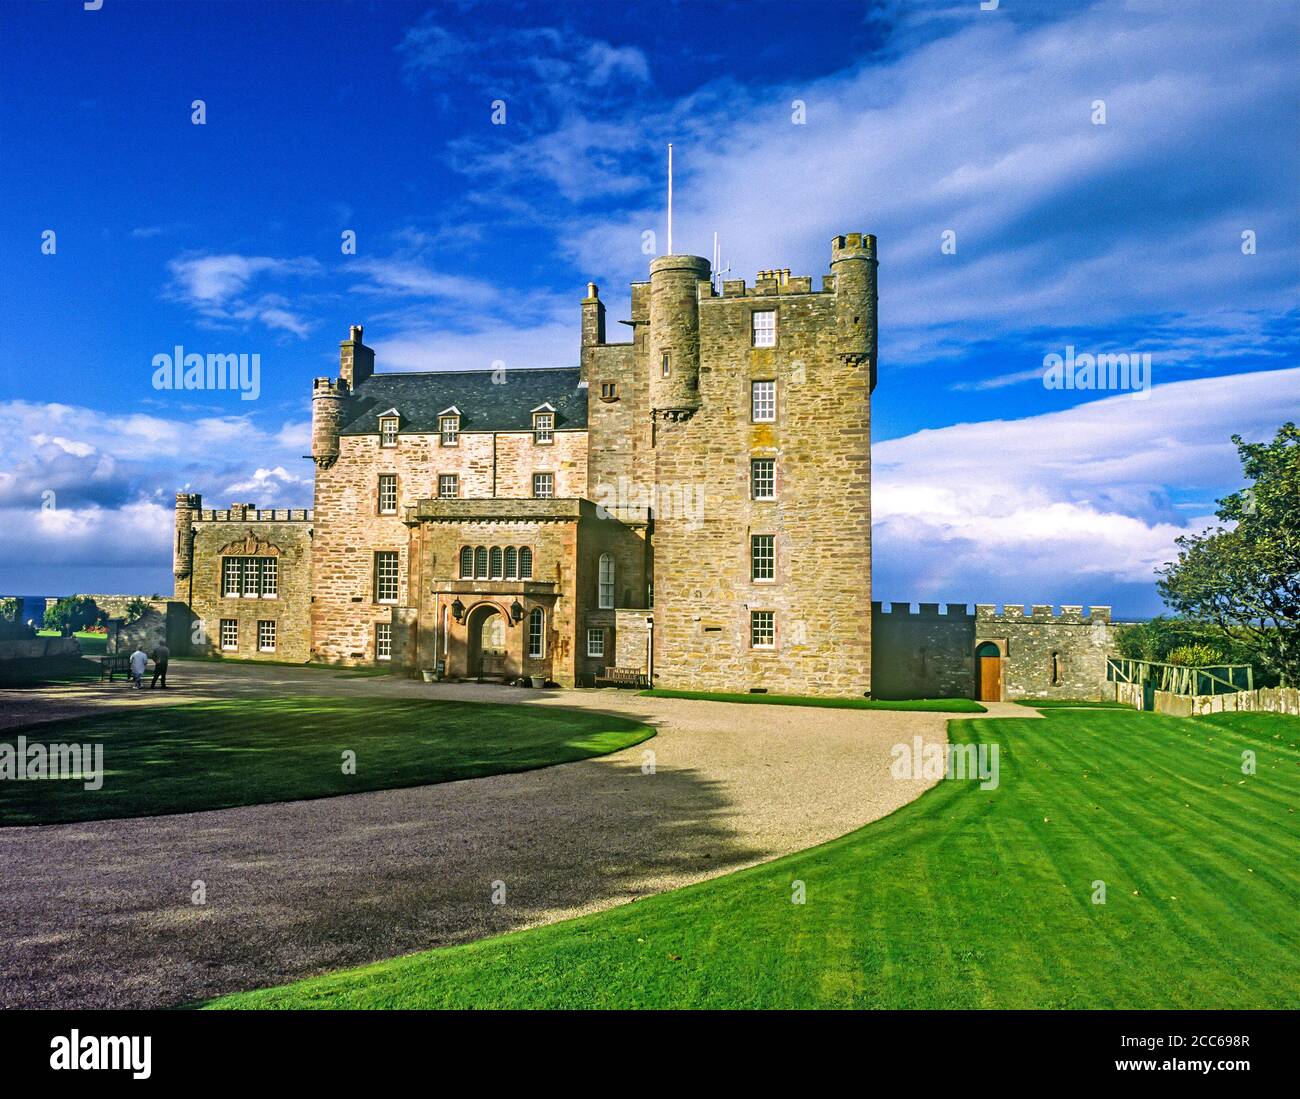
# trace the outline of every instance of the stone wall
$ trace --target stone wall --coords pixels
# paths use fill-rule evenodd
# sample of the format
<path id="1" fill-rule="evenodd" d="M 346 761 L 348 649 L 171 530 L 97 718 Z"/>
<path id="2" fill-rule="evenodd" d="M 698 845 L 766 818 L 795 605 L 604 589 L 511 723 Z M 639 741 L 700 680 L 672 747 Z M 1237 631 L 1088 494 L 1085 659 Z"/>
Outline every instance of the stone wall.
<path id="1" fill-rule="evenodd" d="M 506 678 L 539 675 L 568 687 L 586 682 L 606 661 L 586 657 L 586 629 L 608 627 L 607 652 L 616 644 L 614 612 L 597 610 L 597 561 L 606 551 L 615 558 L 615 589 L 632 601 L 643 588 L 645 549 L 643 528 L 599 515 L 591 502 L 570 500 L 517 500 L 447 501 L 427 500 L 415 507 L 408 554 L 413 563 L 411 581 L 419 595 L 418 628 L 407 660 L 411 667 L 430 668 L 443 663 L 445 674 L 456 679 L 469 674 L 470 633 L 479 606 L 490 606 L 507 618 Z M 459 560 L 462 547 L 529 547 L 534 555 L 531 579 L 473 579 L 460 577 Z M 546 639 L 542 658 L 529 657 L 525 638 L 528 615 L 535 606 L 545 613 Z M 524 611 L 520 623 L 509 620 L 509 608 L 517 600 Z M 460 622 L 447 612 L 457 599 L 464 609 Z"/>
<path id="2" fill-rule="evenodd" d="M 24 659 L 37 659 L 58 656 L 80 655 L 80 643 L 76 637 L 37 637 L 33 638 L 0 641 L 0 661 Z"/>
<path id="3" fill-rule="evenodd" d="M 311 571 L 313 554 L 311 513 L 299 511 L 300 519 L 260 519 L 258 509 L 240 507 L 219 512 L 200 512 L 192 525 L 193 558 L 187 576 L 178 572 L 176 599 L 190 608 L 190 651 L 195 655 L 306 663 L 310 656 Z M 277 560 L 277 589 L 275 597 L 227 597 L 222 589 L 222 558 L 226 556 L 274 556 Z M 258 642 L 258 622 L 275 621 L 275 651 L 262 652 Z M 221 620 L 237 622 L 237 646 L 231 651 L 221 647 Z"/>
<path id="4" fill-rule="evenodd" d="M 438 497 L 439 474 L 457 474 L 460 499 L 531 498 L 533 472 L 555 472 L 555 498 L 578 498 L 587 492 L 587 432 L 558 430 L 551 445 L 535 445 L 531 432 L 485 433 L 461 432 L 457 446 L 442 446 L 438 434 L 400 434 L 397 447 L 381 447 L 378 434 L 341 436 L 337 461 L 316 473 L 311 620 L 314 658 L 328 662 L 357 663 L 375 660 L 375 624 L 389 619 L 394 605 L 378 603 L 375 588 L 375 554 L 381 550 L 399 553 L 399 594 L 395 607 L 411 610 L 419 598 L 410 590 L 410 533 L 406 525 L 407 510 L 419 501 Z M 378 485 L 381 473 L 397 476 L 398 505 L 395 514 L 379 514 Z M 506 544 L 494 535 L 485 544 Z"/>
<path id="5" fill-rule="evenodd" d="M 650 620 L 653 616 L 649 611 L 628 609 L 615 611 L 616 645 L 610 658 L 606 663 L 617 667 L 647 670 L 647 646 Z"/>
<path id="6" fill-rule="evenodd" d="M 871 690 L 870 343 L 866 335 L 847 347 L 836 324 L 842 308 L 830 278 L 814 293 L 810 279 L 769 277 L 750 289 L 736 279 L 718 296 L 707 281 L 698 283 L 699 349 L 698 410 L 687 416 L 666 412 L 654 420 L 655 483 L 659 492 L 702 492 L 703 517 L 657 511 L 653 530 L 655 599 L 655 685 L 660 687 L 859 696 Z M 751 581 L 750 543 L 755 533 L 775 536 L 776 579 Z M 767 456 L 776 462 L 776 500 L 751 500 L 750 461 Z M 751 382 L 776 381 L 776 422 L 751 423 Z M 777 312 L 777 344 L 771 348 L 752 347 L 752 313 L 760 308 Z M 776 638 L 771 650 L 750 645 L 750 615 L 752 610 L 774 611 Z M 861 256 L 851 262 L 870 267 L 874 287 L 874 261 Z M 640 369 L 654 373 L 661 363 L 642 361 Z M 869 315 L 865 300 L 855 314 L 860 322 Z"/>
<path id="7" fill-rule="evenodd" d="M 878 602 L 872 604 L 872 692 L 874 697 L 884 699 L 974 697 L 975 616 L 965 604 L 947 604 L 942 614 L 938 603 L 921 603 L 915 613 L 909 603 L 890 603 L 884 606 Z"/>
<path id="8" fill-rule="evenodd" d="M 1265 712 L 1300 715 L 1300 688 L 1270 687 L 1212 695 L 1185 696 L 1157 690 L 1152 693 L 1153 707 L 1156 712 L 1185 717 L 1225 712 Z M 1119 684 L 1125 689 L 1119 699 L 1137 708 L 1143 709 L 1141 684 Z"/>
<path id="9" fill-rule="evenodd" d="M 994 604 L 978 604 L 973 615 L 966 604 L 947 604 L 942 614 L 939 605 L 922 603 L 915 612 L 905 603 L 889 603 L 887 611 L 879 603 L 873 604 L 873 695 L 880 698 L 977 697 L 975 649 L 987 641 L 997 646 L 1002 658 L 1003 698 L 1028 698 L 1096 700 L 1113 697 L 1113 689 L 1106 681 L 1106 655 L 1113 650 L 1114 629 L 1108 607 L 1092 607 L 1085 616 L 1081 606 L 1064 606 L 1057 614 L 1051 605 L 1034 605 L 1027 615 L 1023 605 L 1006 605 L 1000 614 Z"/>
<path id="10" fill-rule="evenodd" d="M 109 618 L 105 652 L 109 654 L 128 654 L 138 648 L 150 654 L 160 644 L 165 643 L 174 657 L 190 654 L 193 618 L 186 604 L 175 600 L 151 600 L 149 608 L 142 616 L 130 622 L 123 617 Z"/>

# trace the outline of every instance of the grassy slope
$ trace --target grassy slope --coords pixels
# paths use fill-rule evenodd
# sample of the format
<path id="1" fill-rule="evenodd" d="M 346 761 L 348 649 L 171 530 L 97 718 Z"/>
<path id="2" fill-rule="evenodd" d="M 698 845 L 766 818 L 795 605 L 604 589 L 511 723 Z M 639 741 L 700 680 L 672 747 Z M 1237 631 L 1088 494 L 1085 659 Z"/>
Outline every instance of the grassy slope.
<path id="1" fill-rule="evenodd" d="M 1227 715 L 1206 722 L 1116 710 L 1050 710 L 1043 720 L 952 721 L 954 742 L 981 740 L 1001 745 L 1001 785 L 986 792 L 964 782 L 945 782 L 889 817 L 830 843 L 759 867 L 587 917 L 215 1001 L 220 1007 L 888 1008 L 1150 1008 L 1295 1007 L 1300 1000 L 1300 931 L 1297 926 L 1300 801 L 1300 720 L 1263 714 Z M 1258 775 L 1241 781 L 1241 749 L 1258 752 Z M 1107 904 L 1091 903 L 1092 881 L 1107 882 Z M 791 904 L 793 879 L 806 882 L 806 904 Z"/>
<path id="2" fill-rule="evenodd" d="M 643 696 L 740 703 L 860 709 L 895 710 L 958 713 L 983 713 L 987 710 L 976 701 L 961 698 L 923 700 L 890 700 L 761 694 L 688 691 L 655 688 L 641 691 Z"/>
<path id="3" fill-rule="evenodd" d="M 524 770 L 606 754 L 645 740 L 654 730 L 630 720 L 590 713 L 518 706 L 418 700 L 283 698 L 222 700 L 171 707 L 145 707 L 6 730 L 3 740 L 12 745 L 19 734 L 40 743 L 104 743 L 105 781 L 102 790 L 88 791 L 77 781 L 0 782 L 0 826 L 176 813 L 418 785 Z M 356 775 L 342 774 L 342 751 L 356 752 Z"/>

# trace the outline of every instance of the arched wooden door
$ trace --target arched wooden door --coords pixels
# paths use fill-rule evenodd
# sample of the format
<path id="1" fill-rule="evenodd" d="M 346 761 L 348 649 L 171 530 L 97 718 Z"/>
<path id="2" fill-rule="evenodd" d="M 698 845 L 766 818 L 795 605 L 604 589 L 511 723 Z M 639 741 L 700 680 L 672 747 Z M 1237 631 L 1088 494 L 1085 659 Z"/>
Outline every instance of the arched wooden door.
<path id="1" fill-rule="evenodd" d="M 998 646 L 990 642 L 984 642 L 977 647 L 976 654 L 977 686 L 977 698 L 982 701 L 1000 701 L 1002 697 L 1002 661 Z"/>
<path id="2" fill-rule="evenodd" d="M 494 608 L 481 608 L 476 610 L 470 626 L 470 675 L 480 678 L 503 677 L 505 673 L 506 657 L 506 625 L 502 614 Z"/>

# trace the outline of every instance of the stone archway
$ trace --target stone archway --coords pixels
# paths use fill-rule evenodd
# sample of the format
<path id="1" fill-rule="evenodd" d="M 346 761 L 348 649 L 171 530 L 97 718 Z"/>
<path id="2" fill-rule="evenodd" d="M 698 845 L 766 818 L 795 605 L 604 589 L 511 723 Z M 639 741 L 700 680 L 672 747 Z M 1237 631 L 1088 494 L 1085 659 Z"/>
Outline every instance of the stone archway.
<path id="1" fill-rule="evenodd" d="M 477 679 L 502 679 L 507 677 L 507 637 L 505 616 L 495 604 L 485 603 L 472 608 L 467 617 L 467 672 L 469 677 Z"/>

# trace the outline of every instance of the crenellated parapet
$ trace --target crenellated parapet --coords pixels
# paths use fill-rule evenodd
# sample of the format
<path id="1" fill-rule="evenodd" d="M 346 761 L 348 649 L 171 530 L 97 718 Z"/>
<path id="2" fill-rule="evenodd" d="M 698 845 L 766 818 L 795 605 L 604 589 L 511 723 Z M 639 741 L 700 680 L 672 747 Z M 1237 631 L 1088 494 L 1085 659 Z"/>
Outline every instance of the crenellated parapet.
<path id="1" fill-rule="evenodd" d="M 1111 623 L 1111 606 L 1088 606 L 1088 614 L 1083 614 L 1083 605 L 1062 605 L 1059 614 L 1051 604 L 1033 604 L 1027 614 L 1024 604 L 1004 604 L 1001 613 L 997 609 L 997 604 L 976 604 L 975 611 L 977 620 L 982 623 L 1005 622 L 1018 622 L 1073 624 Z"/>

